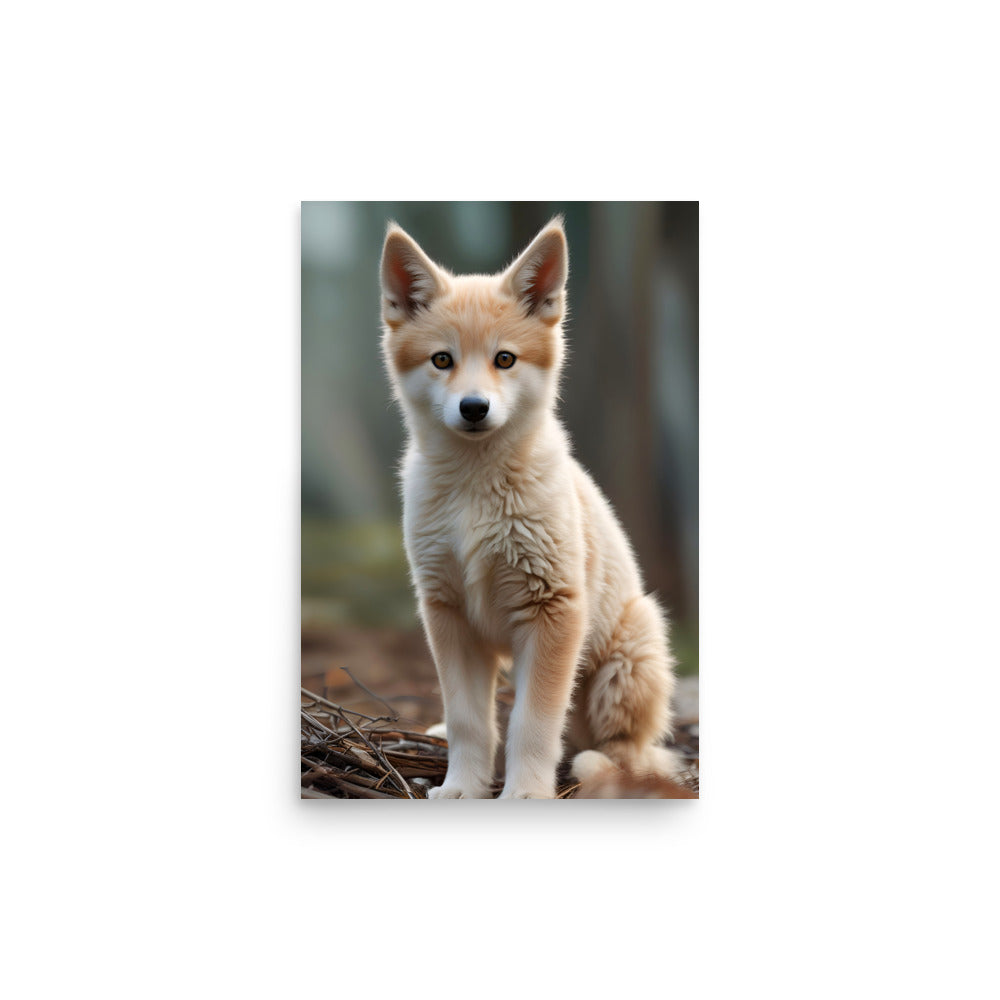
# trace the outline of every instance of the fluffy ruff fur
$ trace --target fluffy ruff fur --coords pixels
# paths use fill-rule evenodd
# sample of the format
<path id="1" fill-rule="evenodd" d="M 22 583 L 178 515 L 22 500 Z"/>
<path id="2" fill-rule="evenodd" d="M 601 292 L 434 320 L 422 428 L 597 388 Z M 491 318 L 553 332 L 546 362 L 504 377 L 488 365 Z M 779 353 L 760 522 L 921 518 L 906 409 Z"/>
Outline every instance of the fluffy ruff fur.
<path id="1" fill-rule="evenodd" d="M 407 234 L 391 224 L 382 256 L 383 353 L 394 392 L 404 413 L 409 439 L 402 467 L 404 537 L 421 616 L 440 679 L 450 755 L 446 779 L 430 798 L 489 797 L 499 736 L 494 699 L 499 669 L 509 668 L 516 690 L 508 730 L 503 798 L 548 798 L 554 796 L 556 771 L 566 746 L 575 753 L 573 775 L 594 785 L 624 774 L 670 778 L 678 772 L 678 759 L 659 743 L 669 734 L 674 674 L 664 614 L 644 588 L 631 547 L 607 500 L 571 454 L 570 443 L 554 412 L 561 365 L 568 253 L 560 219 L 546 226 L 519 258 L 498 276 L 453 275 L 433 263 Z"/>

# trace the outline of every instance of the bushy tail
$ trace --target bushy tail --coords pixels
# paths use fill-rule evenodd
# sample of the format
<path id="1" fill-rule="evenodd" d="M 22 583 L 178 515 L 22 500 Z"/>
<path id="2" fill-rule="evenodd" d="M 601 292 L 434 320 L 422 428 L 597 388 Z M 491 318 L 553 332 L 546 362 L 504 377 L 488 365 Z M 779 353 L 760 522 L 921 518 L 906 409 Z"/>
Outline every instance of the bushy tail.
<path id="1" fill-rule="evenodd" d="M 578 798 L 698 798 L 696 794 L 679 784 L 676 779 L 683 769 L 682 759 L 676 751 L 660 746 L 648 746 L 638 750 L 631 746 L 618 744 L 605 747 L 606 752 L 587 750 L 575 755 L 571 769 L 572 776 L 582 784 L 577 793 Z"/>

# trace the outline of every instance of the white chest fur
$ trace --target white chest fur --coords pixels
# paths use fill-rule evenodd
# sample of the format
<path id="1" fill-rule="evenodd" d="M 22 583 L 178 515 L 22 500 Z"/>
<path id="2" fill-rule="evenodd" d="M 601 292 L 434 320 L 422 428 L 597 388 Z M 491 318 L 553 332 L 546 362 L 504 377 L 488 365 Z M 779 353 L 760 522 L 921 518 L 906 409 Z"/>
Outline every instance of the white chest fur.
<path id="1" fill-rule="evenodd" d="M 532 608 L 567 587 L 579 554 L 568 540 L 579 535 L 571 530 L 577 502 L 570 485 L 553 476 L 547 480 L 508 468 L 488 472 L 474 466 L 437 468 L 413 454 L 404 465 L 404 530 L 415 581 L 423 596 L 460 606 L 471 624 L 489 641 L 504 648 L 509 645 L 511 629 L 531 616 Z"/>

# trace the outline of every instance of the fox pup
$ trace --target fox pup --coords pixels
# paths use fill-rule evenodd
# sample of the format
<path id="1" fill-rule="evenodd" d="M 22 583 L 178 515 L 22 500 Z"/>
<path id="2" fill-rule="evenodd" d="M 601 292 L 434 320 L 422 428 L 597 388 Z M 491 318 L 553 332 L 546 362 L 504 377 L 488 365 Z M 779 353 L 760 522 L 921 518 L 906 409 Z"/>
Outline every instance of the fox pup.
<path id="1" fill-rule="evenodd" d="M 489 798 L 498 736 L 494 697 L 500 666 L 510 669 L 516 692 L 507 734 L 505 783 L 500 798 L 552 798 L 564 740 L 575 753 L 572 773 L 581 780 L 598 781 L 621 772 L 672 777 L 678 770 L 677 758 L 659 743 L 669 733 L 674 675 L 663 612 L 644 589 L 632 549 L 607 500 L 572 455 L 568 437 L 556 415 L 557 388 L 565 349 L 562 329 L 569 255 L 561 218 L 553 219 L 507 269 L 494 276 L 454 275 L 434 263 L 400 226 L 389 224 L 381 261 L 382 350 L 392 386 L 405 418 L 409 441 L 401 467 L 404 537 L 420 614 L 440 679 L 450 757 L 444 784 L 430 791 L 431 798 Z"/>

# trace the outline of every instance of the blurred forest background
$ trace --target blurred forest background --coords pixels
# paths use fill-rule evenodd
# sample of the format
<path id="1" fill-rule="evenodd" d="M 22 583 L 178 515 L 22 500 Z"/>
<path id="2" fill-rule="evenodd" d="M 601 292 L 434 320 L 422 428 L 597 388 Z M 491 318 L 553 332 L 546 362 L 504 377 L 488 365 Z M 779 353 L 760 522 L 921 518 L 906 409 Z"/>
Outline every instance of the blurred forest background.
<path id="1" fill-rule="evenodd" d="M 555 213 L 563 213 L 570 252 L 567 336 L 568 356 L 563 378 L 561 412 L 578 457 L 612 502 L 633 543 L 649 589 L 657 593 L 670 614 L 681 673 L 696 674 L 698 664 L 698 203 L 428 202 L 303 202 L 301 211 L 302 607 L 304 684 L 327 696 L 344 681 L 341 665 L 380 693 L 411 700 L 411 718 L 438 711 L 429 656 L 420 633 L 402 545 L 396 465 L 405 443 L 401 415 L 391 400 L 379 350 L 379 259 L 387 221 L 395 218 L 439 264 L 454 272 L 493 273 L 505 267 Z M 421 694 L 407 686 L 410 677 L 430 678 Z"/>

